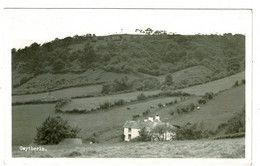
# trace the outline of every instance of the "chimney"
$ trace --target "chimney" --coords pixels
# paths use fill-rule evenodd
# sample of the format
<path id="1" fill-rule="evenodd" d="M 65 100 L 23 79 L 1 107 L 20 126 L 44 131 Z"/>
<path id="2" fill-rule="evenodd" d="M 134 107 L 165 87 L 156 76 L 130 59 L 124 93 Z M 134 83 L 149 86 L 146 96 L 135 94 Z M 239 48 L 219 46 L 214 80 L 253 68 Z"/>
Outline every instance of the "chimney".
<path id="1" fill-rule="evenodd" d="M 156 120 L 160 121 L 160 118 L 158 114 L 156 114 L 155 119 Z"/>
<path id="2" fill-rule="evenodd" d="M 151 116 L 147 118 L 149 119 L 148 120 L 153 122 L 153 117 Z"/>

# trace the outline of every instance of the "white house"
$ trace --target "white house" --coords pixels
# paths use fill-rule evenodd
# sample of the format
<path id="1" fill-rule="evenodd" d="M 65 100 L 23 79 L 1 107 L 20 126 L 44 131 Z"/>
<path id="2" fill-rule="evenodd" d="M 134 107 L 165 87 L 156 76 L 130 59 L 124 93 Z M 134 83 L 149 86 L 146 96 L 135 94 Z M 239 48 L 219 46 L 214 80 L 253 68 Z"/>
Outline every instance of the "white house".
<path id="1" fill-rule="evenodd" d="M 139 131 L 144 127 L 150 131 L 158 125 L 164 125 L 174 127 L 167 123 L 162 123 L 160 120 L 160 118 L 157 114 L 154 118 L 150 116 L 148 119 L 143 119 L 145 120 L 141 122 L 139 121 L 126 121 L 123 127 L 124 129 L 124 140 L 126 141 L 130 141 L 130 140 L 139 136 Z M 154 141 L 161 140 L 170 140 L 177 134 L 170 132 L 166 131 L 162 134 L 156 133 L 151 133 L 152 137 L 152 140 L 156 140 Z"/>

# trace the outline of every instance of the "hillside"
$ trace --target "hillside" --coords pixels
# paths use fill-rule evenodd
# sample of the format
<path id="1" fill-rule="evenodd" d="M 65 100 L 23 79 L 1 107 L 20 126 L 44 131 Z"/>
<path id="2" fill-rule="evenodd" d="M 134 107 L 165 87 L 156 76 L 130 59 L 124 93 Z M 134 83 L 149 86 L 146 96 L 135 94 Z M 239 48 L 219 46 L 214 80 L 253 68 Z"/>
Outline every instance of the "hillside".
<path id="1" fill-rule="evenodd" d="M 45 92 L 70 87 L 109 82 L 126 77 L 130 80 L 140 82 L 138 80 L 144 77 L 152 77 L 156 76 L 159 82 L 163 81 L 166 74 L 170 73 L 175 74 L 175 78 L 178 82 L 173 82 L 175 87 L 184 87 L 196 84 L 200 84 L 212 80 L 225 77 L 245 70 L 245 36 L 239 34 L 209 35 L 184 35 L 172 34 L 136 35 L 127 34 L 104 36 L 97 36 L 89 34 L 82 36 L 69 37 L 62 39 L 57 39 L 41 45 L 34 43 L 27 47 L 20 49 L 12 49 L 12 76 L 13 94 L 20 94 Z M 161 85 L 155 89 L 160 89 Z"/>
<path id="2" fill-rule="evenodd" d="M 201 97 L 193 96 L 184 98 L 174 97 L 163 97 L 127 104 L 129 105 L 114 107 L 105 111 L 100 111 L 83 114 L 67 114 L 55 112 L 55 104 L 27 105 L 13 106 L 12 113 L 13 145 L 17 145 L 22 144 L 27 145 L 33 142 L 36 132 L 36 127 L 40 126 L 43 120 L 49 116 L 56 116 L 58 115 L 67 120 L 74 126 L 79 126 L 82 130 L 79 135 L 81 137 L 85 139 L 91 137 L 95 132 L 100 142 L 118 142 L 122 133 L 122 127 L 125 121 L 132 119 L 134 115 L 138 114 L 141 115 L 137 120 L 142 120 L 147 116 L 159 114 L 163 122 L 169 122 L 180 126 L 187 124 L 188 122 L 192 124 L 203 122 L 206 129 L 214 131 L 222 123 L 233 117 L 236 113 L 240 112 L 244 105 L 245 101 L 245 85 L 240 85 L 240 86 L 229 89 L 219 93 L 211 100 L 204 105 L 200 105 L 201 109 L 186 113 L 187 114 L 178 114 L 170 115 L 170 112 L 180 106 L 190 105 L 192 103 L 196 104 Z M 96 101 L 90 98 L 80 99 L 81 104 L 76 103 L 77 100 L 73 101 L 68 107 L 80 107 L 85 105 L 98 103 L 101 99 Z M 160 103 L 164 104 L 171 101 L 175 101 L 176 98 L 179 103 L 163 108 L 159 108 L 158 105 Z M 148 109 L 151 111 L 148 115 L 142 117 L 142 113 Z M 126 96 L 124 97 L 135 98 L 138 93 L 132 93 L 132 96 Z M 109 100 L 113 100 L 106 97 L 100 97 L 104 101 Z M 155 106 L 154 110 L 149 108 L 151 105 Z M 127 109 L 128 106 L 130 110 Z"/>

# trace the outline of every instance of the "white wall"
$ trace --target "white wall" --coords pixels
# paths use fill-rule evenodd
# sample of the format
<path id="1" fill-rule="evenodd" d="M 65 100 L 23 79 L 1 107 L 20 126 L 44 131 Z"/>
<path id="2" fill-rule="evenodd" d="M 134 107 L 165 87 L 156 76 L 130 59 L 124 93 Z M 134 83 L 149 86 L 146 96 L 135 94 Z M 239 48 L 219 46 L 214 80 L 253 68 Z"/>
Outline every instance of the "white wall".
<path id="1" fill-rule="evenodd" d="M 139 136 L 139 133 L 140 129 L 131 129 L 131 131 L 129 134 L 128 130 L 128 128 L 124 128 L 124 132 L 125 138 L 124 140 L 126 141 L 130 141 L 128 137 L 128 135 L 131 134 L 131 139 L 135 138 Z"/>

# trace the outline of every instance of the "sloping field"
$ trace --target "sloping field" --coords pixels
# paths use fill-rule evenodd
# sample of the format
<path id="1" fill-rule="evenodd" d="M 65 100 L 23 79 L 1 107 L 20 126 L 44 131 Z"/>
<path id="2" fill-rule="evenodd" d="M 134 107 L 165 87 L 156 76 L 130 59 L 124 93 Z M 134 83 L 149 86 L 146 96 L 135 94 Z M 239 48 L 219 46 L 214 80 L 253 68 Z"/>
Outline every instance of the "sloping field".
<path id="1" fill-rule="evenodd" d="M 12 115 L 12 141 L 13 145 L 28 145 L 33 142 L 33 140 L 36 134 L 36 127 L 41 126 L 42 123 L 49 115 L 54 116 L 58 115 L 67 120 L 74 126 L 78 126 L 82 129 L 78 136 L 85 138 L 91 136 L 94 132 L 100 134 L 105 132 L 107 137 L 100 137 L 102 142 L 110 139 L 114 136 L 118 137 L 113 141 L 115 142 L 119 141 L 120 136 L 122 132 L 122 127 L 125 121 L 132 119 L 133 115 L 140 114 L 150 108 L 150 105 L 154 105 L 156 108 L 151 110 L 152 114 L 157 107 L 158 103 L 163 103 L 173 101 L 180 98 L 170 97 L 163 98 L 156 99 L 130 105 L 128 107 L 132 108 L 128 111 L 126 106 L 118 107 L 108 111 L 104 112 L 97 112 L 85 114 L 71 114 L 55 113 L 54 104 L 25 105 L 17 106 L 13 106 Z"/>
<path id="2" fill-rule="evenodd" d="M 112 103 L 121 99 L 122 99 L 127 102 L 129 102 L 132 100 L 136 100 L 138 95 L 142 93 L 144 93 L 145 96 L 157 94 L 162 91 L 157 90 L 159 91 L 150 91 L 138 92 L 134 92 L 119 94 L 111 95 L 96 97 L 87 98 L 77 99 L 73 99 L 72 102 L 71 102 L 63 107 L 62 108 L 61 110 L 65 112 L 68 111 L 75 109 L 75 108 L 81 110 L 85 109 L 88 110 L 99 108 L 100 104 L 103 104 L 104 102 L 108 102 Z"/>
<path id="3" fill-rule="evenodd" d="M 91 85 L 87 86 L 81 87 L 70 88 L 58 90 L 51 92 L 51 96 L 53 96 L 59 98 L 70 97 L 86 95 L 93 95 L 100 94 L 102 89 L 102 85 Z M 12 98 L 12 103 L 18 102 L 22 102 L 36 100 L 40 100 L 49 95 L 48 94 L 46 91 L 45 93 L 41 93 L 24 95 L 13 95 Z"/>
<path id="4" fill-rule="evenodd" d="M 161 117 L 166 119 L 165 121 L 178 125 L 184 125 L 188 123 L 189 122 L 193 124 L 203 122 L 206 129 L 209 129 L 215 131 L 219 124 L 226 122 L 242 109 L 245 103 L 245 87 L 246 86 L 242 85 L 241 86 L 230 89 L 220 93 L 207 103 L 204 105 L 200 105 L 200 110 L 195 110 L 195 111 L 179 115 L 178 114 L 174 114 L 174 116 L 170 116 L 169 113 L 170 110 L 175 110 L 177 106 L 173 106 L 166 109 L 160 110 L 159 114 Z"/>
<path id="5" fill-rule="evenodd" d="M 181 91 L 192 94 L 199 95 L 203 95 L 207 92 L 210 92 L 217 93 L 220 91 L 225 90 L 230 88 L 234 85 L 235 81 L 239 81 L 239 82 L 244 79 L 245 79 L 245 72 L 241 72 L 234 75 L 210 82 L 203 84 L 186 88 L 185 89 L 181 89 Z"/>
<path id="6" fill-rule="evenodd" d="M 212 71 L 207 68 L 203 66 L 194 66 L 171 74 L 173 79 L 173 83 L 175 84 L 179 84 L 185 81 L 187 82 L 194 83 L 201 83 L 206 81 L 210 78 L 213 73 Z M 165 75 L 157 77 L 157 78 L 160 82 L 164 82 L 165 78 Z"/>
<path id="7" fill-rule="evenodd" d="M 13 106 L 12 109 L 12 144 L 15 145 L 28 145 L 33 142 L 34 138 L 36 134 L 36 127 L 37 127 L 41 126 L 42 122 L 49 116 L 51 116 L 55 115 L 54 106 L 56 105 L 52 104 L 41 104 L 37 105 L 27 105 Z"/>
<path id="8" fill-rule="evenodd" d="M 96 144 L 88 145 L 90 144 L 76 145 L 65 145 L 43 146 L 47 151 L 40 152 L 28 151 L 27 152 L 19 150 L 19 147 L 13 147 L 12 157 L 34 157 L 57 158 L 64 157 L 87 158 L 235 158 L 245 158 L 245 138 L 240 138 L 238 139 L 211 140 L 182 141 L 164 142 L 150 142 L 128 143 L 116 143 L 112 144 L 108 143 L 104 144 Z M 74 156 L 73 154 L 79 154 Z"/>
<path id="9" fill-rule="evenodd" d="M 126 74 L 120 73 L 106 72 L 102 70 L 90 70 L 83 73 L 77 74 L 70 73 L 62 74 L 45 74 L 39 75 L 22 85 L 18 87 L 13 89 L 12 93 L 15 94 L 37 93 L 40 92 L 47 91 L 50 89 L 58 89 L 75 86 L 81 85 L 98 83 L 103 82 L 113 81 L 114 79 L 118 79 L 122 78 L 126 76 L 131 80 L 138 78 L 142 77 L 141 76 L 134 74 Z"/>

